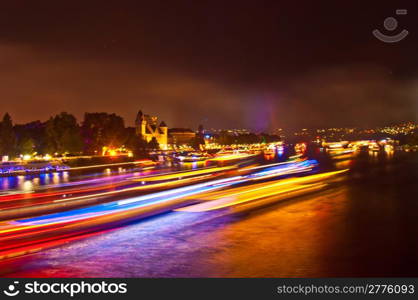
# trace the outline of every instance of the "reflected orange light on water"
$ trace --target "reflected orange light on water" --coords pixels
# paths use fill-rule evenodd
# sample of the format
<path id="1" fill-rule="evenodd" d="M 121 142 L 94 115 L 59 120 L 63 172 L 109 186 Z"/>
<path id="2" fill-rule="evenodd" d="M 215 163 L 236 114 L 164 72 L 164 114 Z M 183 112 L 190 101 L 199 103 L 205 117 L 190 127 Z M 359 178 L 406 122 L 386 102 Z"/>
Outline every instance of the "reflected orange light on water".
<path id="1" fill-rule="evenodd" d="M 281 203 L 267 209 L 240 218 L 240 222 L 229 222 L 228 226 L 218 227 L 216 232 L 213 232 L 208 247 L 212 244 L 218 245 L 216 255 L 217 265 L 206 271 L 214 276 L 229 277 L 316 277 L 324 272 L 324 262 L 328 259 L 327 255 L 335 246 L 330 243 L 329 236 L 338 236 L 340 231 L 329 216 L 335 213 L 345 214 L 345 193 L 341 191 L 324 196 L 310 196 L 309 200 L 300 201 L 294 200 L 298 204 L 294 207 L 287 202 Z M 328 201 L 328 197 L 338 200 L 341 205 L 336 206 Z M 206 233 L 199 238 L 206 240 Z M 197 255 L 196 260 L 201 259 Z"/>

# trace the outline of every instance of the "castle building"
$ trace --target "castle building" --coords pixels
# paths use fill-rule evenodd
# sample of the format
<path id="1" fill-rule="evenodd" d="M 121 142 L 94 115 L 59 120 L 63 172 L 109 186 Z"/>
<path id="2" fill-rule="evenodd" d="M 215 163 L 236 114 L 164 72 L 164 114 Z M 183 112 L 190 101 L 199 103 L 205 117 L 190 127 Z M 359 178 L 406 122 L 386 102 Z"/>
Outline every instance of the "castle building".
<path id="1" fill-rule="evenodd" d="M 158 118 L 153 116 L 143 114 L 141 110 L 140 110 L 137 115 L 135 123 L 136 129 L 136 134 L 149 143 L 154 137 L 156 139 L 159 145 L 162 150 L 166 150 L 168 142 L 168 127 L 163 121 L 157 126 Z"/>

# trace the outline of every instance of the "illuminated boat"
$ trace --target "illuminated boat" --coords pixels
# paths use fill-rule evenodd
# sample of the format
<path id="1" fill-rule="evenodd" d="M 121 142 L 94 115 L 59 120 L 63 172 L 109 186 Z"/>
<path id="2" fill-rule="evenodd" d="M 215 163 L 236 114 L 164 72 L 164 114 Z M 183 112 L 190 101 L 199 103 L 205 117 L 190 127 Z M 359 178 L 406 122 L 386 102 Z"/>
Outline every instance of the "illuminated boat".
<path id="1" fill-rule="evenodd" d="M 335 158 L 338 159 L 352 157 L 353 153 L 354 155 L 355 150 L 351 148 L 342 148 L 340 149 L 329 149 L 328 152 L 330 156 Z"/>
<path id="2" fill-rule="evenodd" d="M 370 143 L 368 147 L 369 150 L 372 151 L 376 152 L 380 151 L 380 148 L 378 144 L 376 143 Z"/>
<path id="3" fill-rule="evenodd" d="M 296 153 L 300 154 L 301 153 L 305 153 L 307 148 L 307 147 L 306 143 L 297 143 L 294 147 Z"/>
<path id="4" fill-rule="evenodd" d="M 237 150 L 232 152 L 220 152 L 216 154 L 214 158 L 209 159 L 209 161 L 219 162 L 234 161 L 252 158 L 259 155 L 260 153 L 259 151 L 255 152 L 239 151 Z"/>
<path id="5" fill-rule="evenodd" d="M 189 154 L 177 156 L 176 159 L 182 162 L 192 162 L 205 161 L 209 159 L 210 157 L 210 156 L 204 153 L 187 153 Z"/>
<path id="6" fill-rule="evenodd" d="M 394 150 L 394 146 L 392 145 L 388 144 L 384 146 L 384 150 L 387 152 L 393 152 Z"/>
<path id="7" fill-rule="evenodd" d="M 13 175 L 28 174 L 35 173 L 66 171 L 69 167 L 60 163 L 40 160 L 39 161 L 17 162 L 5 162 L 0 164 L 0 175 Z"/>
<path id="8" fill-rule="evenodd" d="M 149 159 L 139 159 L 141 160 L 137 160 L 134 162 L 136 165 L 145 166 L 155 166 L 157 163 Z"/>

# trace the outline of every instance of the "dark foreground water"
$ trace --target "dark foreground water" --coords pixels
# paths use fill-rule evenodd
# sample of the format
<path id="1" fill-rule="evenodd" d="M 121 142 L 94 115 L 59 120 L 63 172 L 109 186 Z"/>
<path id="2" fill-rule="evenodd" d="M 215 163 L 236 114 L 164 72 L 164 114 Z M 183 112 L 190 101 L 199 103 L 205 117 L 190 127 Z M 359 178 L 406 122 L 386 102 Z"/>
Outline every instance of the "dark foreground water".
<path id="1" fill-rule="evenodd" d="M 290 277 L 375 276 L 418 276 L 418 154 L 401 152 L 394 155 L 363 153 L 357 158 L 337 161 L 338 167 L 348 167 L 352 169 L 341 181 L 320 192 L 279 202 L 262 208 L 254 208 L 244 213 L 235 214 L 228 211 L 217 211 L 209 213 L 187 213 L 173 212 L 102 233 L 55 248 L 0 264 L 0 271 L 3 276 L 109 277 Z"/>

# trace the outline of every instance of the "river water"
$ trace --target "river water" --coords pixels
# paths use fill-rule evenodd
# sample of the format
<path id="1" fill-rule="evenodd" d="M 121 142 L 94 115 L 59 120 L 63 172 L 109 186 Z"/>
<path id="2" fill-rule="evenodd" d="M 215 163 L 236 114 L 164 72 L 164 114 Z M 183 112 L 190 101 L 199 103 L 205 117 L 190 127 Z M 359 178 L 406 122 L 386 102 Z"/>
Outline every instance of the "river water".
<path id="1" fill-rule="evenodd" d="M 414 153 L 396 152 L 391 154 L 365 152 L 351 158 L 332 161 L 337 167 L 351 169 L 340 182 L 330 185 L 322 191 L 253 208 L 244 212 L 218 211 L 202 213 L 172 212 L 98 234 L 29 256 L 17 258 L 1 265 L 1 275 L 11 277 L 188 277 L 305 277 L 418 276 L 418 155 Z"/>

